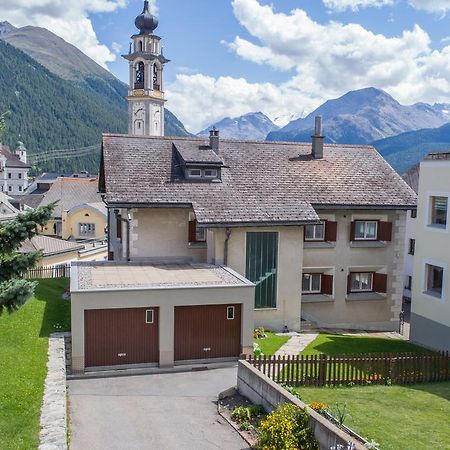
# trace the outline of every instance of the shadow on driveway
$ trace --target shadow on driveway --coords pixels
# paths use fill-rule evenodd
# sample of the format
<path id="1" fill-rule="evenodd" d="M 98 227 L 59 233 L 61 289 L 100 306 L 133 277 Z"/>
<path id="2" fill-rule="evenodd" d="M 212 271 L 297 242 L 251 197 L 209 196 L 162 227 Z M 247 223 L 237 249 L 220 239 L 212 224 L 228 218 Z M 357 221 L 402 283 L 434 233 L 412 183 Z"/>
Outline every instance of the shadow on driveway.
<path id="1" fill-rule="evenodd" d="M 141 449 L 164 450 L 207 450 L 211 449 L 240 450 L 249 447 L 228 423 L 218 415 L 216 403 L 218 393 L 236 384 L 237 368 L 226 368 L 207 371 L 112 378 L 75 380 L 69 381 L 71 426 L 71 450 L 78 450 L 136 450 Z"/>

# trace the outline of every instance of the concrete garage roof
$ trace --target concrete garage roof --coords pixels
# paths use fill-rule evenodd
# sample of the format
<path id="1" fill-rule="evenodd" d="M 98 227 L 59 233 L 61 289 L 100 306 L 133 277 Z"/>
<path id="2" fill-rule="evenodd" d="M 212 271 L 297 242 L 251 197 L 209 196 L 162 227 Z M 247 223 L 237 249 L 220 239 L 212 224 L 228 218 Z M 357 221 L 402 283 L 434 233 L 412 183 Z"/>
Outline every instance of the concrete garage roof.
<path id="1" fill-rule="evenodd" d="M 132 263 L 122 264 L 107 262 L 72 262 L 71 285 L 71 292 L 95 291 L 164 289 L 217 287 L 250 286 L 254 285 L 250 281 L 228 268 L 224 267 L 205 264 L 191 264 L 187 263 L 175 264 L 142 264 Z"/>

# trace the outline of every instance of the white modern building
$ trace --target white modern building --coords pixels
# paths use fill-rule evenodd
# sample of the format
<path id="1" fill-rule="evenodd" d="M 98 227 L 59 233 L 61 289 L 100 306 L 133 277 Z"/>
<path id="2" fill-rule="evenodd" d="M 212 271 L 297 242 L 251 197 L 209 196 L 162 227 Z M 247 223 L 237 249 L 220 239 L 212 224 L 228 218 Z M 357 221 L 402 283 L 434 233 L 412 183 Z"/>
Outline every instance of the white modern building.
<path id="1" fill-rule="evenodd" d="M 450 153 L 438 153 L 429 155 L 420 165 L 419 195 L 416 230 L 417 241 L 415 247 L 411 321 L 411 340 L 427 347 L 439 350 L 450 350 L 450 222 L 449 204 L 450 194 Z"/>
<path id="2" fill-rule="evenodd" d="M 27 153 L 23 143 L 18 142 L 16 150 L 12 153 L 7 146 L 0 144 L 0 191 L 8 194 L 9 195 L 23 195 L 28 185 L 28 172 L 31 167 L 27 163 Z"/>

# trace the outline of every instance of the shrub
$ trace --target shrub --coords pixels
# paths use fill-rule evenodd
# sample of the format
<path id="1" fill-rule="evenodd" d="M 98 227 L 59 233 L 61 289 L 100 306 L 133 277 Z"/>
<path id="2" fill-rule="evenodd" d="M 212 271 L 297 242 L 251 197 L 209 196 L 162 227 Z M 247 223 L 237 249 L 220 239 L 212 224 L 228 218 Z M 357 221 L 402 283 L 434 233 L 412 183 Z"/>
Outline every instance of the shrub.
<path id="1" fill-rule="evenodd" d="M 322 414 L 328 411 L 329 408 L 328 407 L 325 403 L 319 402 L 313 402 L 308 405 L 311 409 L 312 409 L 320 414 Z"/>
<path id="2" fill-rule="evenodd" d="M 254 343 L 253 346 L 253 353 L 255 357 L 264 356 L 264 353 L 263 353 L 261 348 L 258 343 Z"/>
<path id="3" fill-rule="evenodd" d="M 231 414 L 232 419 L 241 425 L 262 414 L 263 410 L 262 406 L 258 405 L 251 405 L 244 407 L 245 406 L 236 407 L 233 411 L 232 416 Z"/>
<path id="4" fill-rule="evenodd" d="M 291 404 L 283 404 L 260 422 L 260 446 L 262 450 L 318 450 L 319 447 L 312 431 L 309 427 L 309 415 L 304 411 L 295 405 Z"/>
<path id="5" fill-rule="evenodd" d="M 259 327 L 259 328 L 254 329 L 253 336 L 254 339 L 263 339 L 267 337 L 266 332 L 265 334 L 265 330 L 263 327 Z"/>

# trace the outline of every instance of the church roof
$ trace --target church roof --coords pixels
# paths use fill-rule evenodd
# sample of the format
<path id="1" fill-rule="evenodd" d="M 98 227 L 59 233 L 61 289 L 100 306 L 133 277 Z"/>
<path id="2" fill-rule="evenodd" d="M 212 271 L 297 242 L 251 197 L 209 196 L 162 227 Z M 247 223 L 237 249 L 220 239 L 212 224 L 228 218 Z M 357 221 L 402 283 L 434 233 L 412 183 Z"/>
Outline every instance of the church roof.
<path id="1" fill-rule="evenodd" d="M 31 168 L 31 166 L 25 163 L 20 160 L 19 156 L 18 156 L 10 151 L 9 147 L 5 146 L 0 143 L 0 156 L 6 157 L 6 161 L 5 166 L 8 168 L 22 168 L 27 169 Z"/>
<path id="2" fill-rule="evenodd" d="M 106 194 L 106 200 L 110 205 L 135 206 L 192 206 L 201 225 L 217 226 L 247 224 L 298 224 L 317 221 L 318 217 L 315 209 L 331 208 L 380 209 L 406 209 L 415 208 L 417 200 L 415 194 L 372 146 L 324 145 L 324 159 L 318 160 L 311 157 L 311 143 L 296 143 L 220 140 L 219 155 L 224 164 L 220 182 L 198 183 L 176 177 L 174 152 L 181 149 L 181 153 L 200 147 L 207 148 L 209 142 L 199 138 L 145 137 L 107 134 L 103 136 L 101 179 L 100 185 Z"/>

